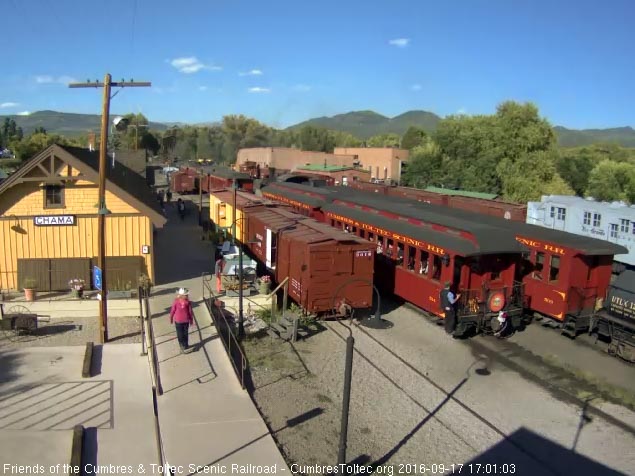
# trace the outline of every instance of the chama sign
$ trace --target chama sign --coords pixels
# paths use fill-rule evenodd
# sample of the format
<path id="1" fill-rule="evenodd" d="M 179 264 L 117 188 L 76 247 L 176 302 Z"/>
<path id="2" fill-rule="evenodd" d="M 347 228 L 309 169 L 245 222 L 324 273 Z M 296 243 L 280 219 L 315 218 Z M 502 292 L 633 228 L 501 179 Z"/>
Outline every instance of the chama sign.
<path id="1" fill-rule="evenodd" d="M 34 216 L 34 224 L 37 226 L 71 226 L 76 224 L 75 215 L 47 215 L 43 216 Z"/>

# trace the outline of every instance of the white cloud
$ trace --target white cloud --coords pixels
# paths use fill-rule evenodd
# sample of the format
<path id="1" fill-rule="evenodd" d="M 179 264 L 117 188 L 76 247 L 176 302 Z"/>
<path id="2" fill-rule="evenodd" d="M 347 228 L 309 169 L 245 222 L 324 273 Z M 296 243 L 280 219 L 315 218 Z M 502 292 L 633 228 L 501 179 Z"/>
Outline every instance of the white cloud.
<path id="1" fill-rule="evenodd" d="M 397 38 L 399 39 L 395 39 L 389 40 L 388 44 L 394 46 L 396 46 L 402 48 L 406 47 L 410 43 L 410 39 L 404 38 Z"/>
<path id="2" fill-rule="evenodd" d="M 267 88 L 257 87 L 253 87 L 248 89 L 248 92 L 253 93 L 269 93 L 271 89 Z"/>
<path id="3" fill-rule="evenodd" d="M 412 90 L 415 91 L 420 91 L 422 88 L 423 87 L 419 84 L 413 84 L 411 87 Z"/>
<path id="4" fill-rule="evenodd" d="M 27 116 L 31 114 L 30 111 L 22 111 L 17 113 L 18 116 Z"/>
<path id="5" fill-rule="evenodd" d="M 196 57 L 180 57 L 174 59 L 169 62 L 172 66 L 180 72 L 186 74 L 192 74 L 204 69 L 209 70 L 221 70 L 222 68 L 218 66 L 212 65 L 207 65 L 203 63 Z"/>
<path id="6" fill-rule="evenodd" d="M 239 72 L 239 76 L 258 76 L 263 75 L 263 74 L 262 70 L 258 69 L 253 69 L 247 72 Z"/>
<path id="7" fill-rule="evenodd" d="M 35 77 L 36 83 L 41 84 L 50 84 L 54 83 L 59 84 L 68 85 L 69 83 L 78 82 L 75 78 L 65 75 L 55 77 L 48 75 L 40 75 Z"/>
<path id="8" fill-rule="evenodd" d="M 311 90 L 311 86 L 304 84 L 298 84 L 293 87 L 293 89 L 296 91 L 303 92 L 307 92 Z"/>
<path id="9" fill-rule="evenodd" d="M 458 110 L 457 109 L 457 114 L 462 115 L 468 114 L 467 113 L 467 109 L 463 107 Z"/>
<path id="10" fill-rule="evenodd" d="M 207 91 L 208 87 L 206 86 L 200 86 L 198 87 L 199 91 Z"/>
<path id="11" fill-rule="evenodd" d="M 19 106 L 19 103 L 13 102 L 3 102 L 5 103 L 0 103 L 0 108 L 11 108 Z"/>

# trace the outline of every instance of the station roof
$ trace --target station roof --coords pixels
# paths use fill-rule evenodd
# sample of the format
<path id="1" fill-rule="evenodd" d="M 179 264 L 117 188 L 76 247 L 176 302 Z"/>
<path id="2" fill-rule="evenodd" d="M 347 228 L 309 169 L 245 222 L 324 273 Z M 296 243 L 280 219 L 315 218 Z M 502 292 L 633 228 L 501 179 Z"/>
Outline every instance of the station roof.
<path id="1" fill-rule="evenodd" d="M 106 174 L 106 189 L 150 218 L 155 226 L 163 226 L 167 220 L 163 215 L 155 195 L 148 186 L 144 178 L 123 164 L 117 162 L 114 168 L 110 165 L 111 161 L 109 159 Z M 53 144 L 22 164 L 10 177 L 0 183 L 0 193 L 16 184 L 30 172 L 37 168 L 39 164 L 51 157 L 56 157 L 84 174 L 84 179 L 98 184 L 99 176 L 99 152 L 82 148 Z M 65 176 L 48 177 L 42 176 L 42 182 L 48 179 L 65 180 Z"/>
<path id="2" fill-rule="evenodd" d="M 309 165 L 301 166 L 297 167 L 298 170 L 313 171 L 336 172 L 350 170 L 354 169 L 353 167 L 336 165 L 312 164 L 307 164 Z"/>

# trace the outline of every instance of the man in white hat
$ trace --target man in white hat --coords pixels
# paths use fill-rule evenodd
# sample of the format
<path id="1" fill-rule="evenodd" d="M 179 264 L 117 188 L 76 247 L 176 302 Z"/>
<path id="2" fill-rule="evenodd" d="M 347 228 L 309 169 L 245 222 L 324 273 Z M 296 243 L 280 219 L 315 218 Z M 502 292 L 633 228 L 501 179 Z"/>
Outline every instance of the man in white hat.
<path id="1" fill-rule="evenodd" d="M 188 298 L 189 292 L 186 288 L 180 288 L 177 293 L 177 296 L 171 307 L 170 314 L 170 322 L 175 324 L 178 342 L 180 347 L 181 353 L 189 353 L 190 349 L 188 344 L 189 334 L 189 326 L 193 324 L 194 320 L 192 305 Z"/>

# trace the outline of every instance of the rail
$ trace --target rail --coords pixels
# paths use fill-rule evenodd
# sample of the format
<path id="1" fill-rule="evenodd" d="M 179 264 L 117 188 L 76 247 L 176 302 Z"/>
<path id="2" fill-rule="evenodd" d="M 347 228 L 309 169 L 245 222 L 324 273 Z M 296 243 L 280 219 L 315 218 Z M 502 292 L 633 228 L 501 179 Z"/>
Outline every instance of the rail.
<path id="1" fill-rule="evenodd" d="M 212 288 L 212 275 L 209 273 L 202 273 L 202 290 L 203 299 L 211 316 L 215 326 L 232 364 L 238 378 L 243 389 L 245 388 L 245 372 L 247 368 L 247 360 L 245 355 L 241 348 L 232 328 L 228 321 L 224 311 L 217 303 L 218 302 Z"/>
<path id="2" fill-rule="evenodd" d="M 156 344 L 150 307 L 149 298 L 149 290 L 141 287 L 138 290 L 140 305 L 140 309 L 142 313 L 142 318 L 146 326 L 147 352 L 151 368 L 151 373 L 153 381 L 153 385 L 156 387 L 158 395 L 162 395 L 163 392 L 160 375 L 160 369 L 158 357 L 156 350 Z"/>

